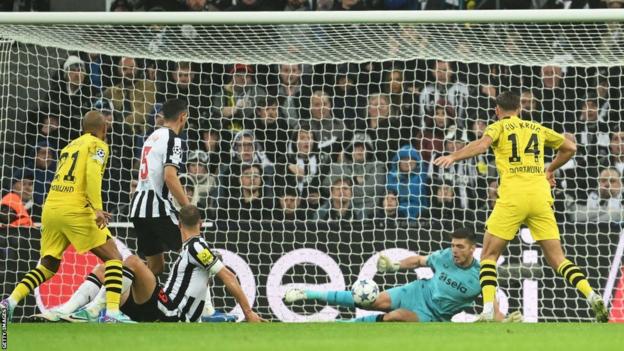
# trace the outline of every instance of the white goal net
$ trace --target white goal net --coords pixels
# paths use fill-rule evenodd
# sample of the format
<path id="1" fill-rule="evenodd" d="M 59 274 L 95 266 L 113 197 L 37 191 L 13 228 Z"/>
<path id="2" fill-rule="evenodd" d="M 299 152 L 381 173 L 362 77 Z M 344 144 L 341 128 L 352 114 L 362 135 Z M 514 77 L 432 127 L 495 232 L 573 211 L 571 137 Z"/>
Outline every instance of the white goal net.
<path id="1" fill-rule="evenodd" d="M 566 253 L 582 268 L 612 308 L 612 320 L 624 320 L 624 281 L 621 264 L 622 249 L 624 147 L 623 110 L 624 27 L 621 22 L 545 23 L 466 23 L 462 20 L 433 23 L 380 23 L 397 13 L 389 12 L 353 24 L 321 23 L 302 16 L 302 24 L 181 24 L 86 24 L 0 24 L 0 155 L 2 195 L 19 194 L 32 218 L 0 223 L 0 295 L 6 295 L 39 257 L 39 232 L 37 223 L 60 148 L 80 133 L 80 117 L 92 109 L 99 109 L 110 118 L 109 141 L 111 156 L 103 185 L 105 208 L 116 216 L 112 231 L 132 248 L 136 246 L 132 225 L 128 225 L 128 204 L 138 172 L 142 142 L 161 123 L 160 110 L 166 99 L 181 98 L 189 103 L 189 122 L 183 136 L 188 148 L 181 177 L 188 195 L 212 225 L 204 234 L 238 276 L 255 309 L 268 319 L 288 321 L 330 320 L 355 316 L 356 312 L 319 304 L 287 306 L 280 300 L 285 289 L 294 286 L 336 290 L 348 288 L 356 279 L 373 277 L 383 290 L 431 274 L 427 270 L 389 275 L 375 274 L 376 252 L 385 251 L 398 260 L 411 252 L 423 254 L 448 246 L 447 232 L 464 225 L 483 237 L 484 223 L 497 198 L 497 176 L 492 153 L 458 163 L 444 172 L 429 162 L 480 137 L 486 125 L 494 121 L 494 97 L 508 89 L 522 95 L 522 118 L 538 121 L 578 142 L 577 155 L 559 171 L 554 204 Z M 505 308 L 522 310 L 527 321 L 579 321 L 591 319 L 586 302 L 547 266 L 528 230 L 524 229 L 510 246 L 499 269 L 499 294 Z M 96 262 L 94 256 L 80 257 L 70 250 L 58 276 L 46 284 L 15 313 L 20 318 L 65 301 Z M 215 308 L 231 312 L 235 304 L 215 281 L 213 296 Z M 139 23 L 157 23 L 147 17 Z"/>

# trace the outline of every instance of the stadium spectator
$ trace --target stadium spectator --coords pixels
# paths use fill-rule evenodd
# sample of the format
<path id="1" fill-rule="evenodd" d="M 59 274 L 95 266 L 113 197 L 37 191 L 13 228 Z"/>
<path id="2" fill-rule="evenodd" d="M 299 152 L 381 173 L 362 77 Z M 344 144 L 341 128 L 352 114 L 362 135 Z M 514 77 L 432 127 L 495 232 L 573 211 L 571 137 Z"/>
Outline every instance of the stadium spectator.
<path id="1" fill-rule="evenodd" d="M 540 104 L 537 116 L 534 120 L 541 123 L 548 128 L 553 128 L 558 131 L 562 131 L 564 123 L 573 121 L 574 117 L 570 112 L 575 110 L 575 94 L 573 89 L 567 87 L 564 83 L 564 71 L 561 66 L 553 65 L 547 65 L 540 68 L 540 78 L 537 84 L 537 88 L 532 91 L 535 98 Z"/>
<path id="2" fill-rule="evenodd" d="M 624 220 L 624 205 L 622 195 L 622 184 L 621 173 L 614 168 L 608 168 L 601 171 L 598 181 L 599 185 L 597 190 L 592 191 L 588 194 L 585 206 L 577 203 L 575 210 L 571 212 L 573 221 L 579 222 L 583 222 L 598 223 L 596 222 L 607 223 L 612 222 L 619 223 Z"/>
<path id="3" fill-rule="evenodd" d="M 131 205 L 129 201 L 123 202 L 118 204 L 111 212 L 113 216 L 113 222 L 130 223 L 130 217 Z M 127 190 L 125 189 L 122 191 L 126 192 L 131 196 L 135 191 L 139 182 L 135 179 L 132 179 L 129 183 L 129 187 Z"/>
<path id="4" fill-rule="evenodd" d="M 355 207 L 353 204 L 353 183 L 351 179 L 346 177 L 335 178 L 330 187 L 330 197 L 318 210 L 313 218 L 314 220 L 329 221 L 352 220 L 358 220 L 363 219 L 363 214 L 360 208 Z"/>
<path id="5" fill-rule="evenodd" d="M 213 92 L 210 108 L 211 110 L 211 118 L 221 120 L 223 128 L 228 130 L 234 134 L 243 129 L 243 120 L 247 118 L 253 119 L 255 107 L 255 101 L 258 97 L 267 95 L 265 89 L 256 84 L 254 76 L 255 70 L 251 65 L 235 64 L 229 71 L 229 79 L 222 88 Z"/>
<path id="6" fill-rule="evenodd" d="M 282 1 L 274 1 L 252 0 L 239 0 L 233 5 L 227 8 L 226 11 L 277 11 L 282 9 L 283 3 Z"/>
<path id="7" fill-rule="evenodd" d="M 130 3 L 128 0 L 114 0 L 111 4 L 109 10 L 111 12 L 129 12 L 134 10 L 134 8 Z"/>
<path id="8" fill-rule="evenodd" d="M 336 0 L 334 3 L 334 11 L 361 11 L 366 10 L 368 9 L 366 4 L 364 0 Z"/>
<path id="9" fill-rule="evenodd" d="M 488 171 L 487 162 L 484 157 L 475 158 L 477 157 L 456 162 L 450 168 L 444 169 L 429 163 L 428 176 L 437 183 L 447 183 L 453 186 L 454 195 L 459 201 L 462 208 L 472 209 L 480 207 L 482 203 L 479 199 L 484 199 L 486 194 L 484 190 L 486 186 L 485 177 Z M 442 152 L 433 152 L 432 159 L 450 154 L 462 148 L 468 143 L 467 132 L 451 127 L 445 138 L 445 150 Z"/>
<path id="10" fill-rule="evenodd" d="M 363 133 L 359 133 L 354 135 L 353 139 L 346 149 L 342 163 L 336 163 L 331 165 L 328 175 L 324 178 L 323 187 L 329 189 L 332 183 L 338 178 L 346 177 L 352 179 L 353 183 L 352 189 L 353 193 L 353 206 L 362 211 L 364 217 L 368 218 L 372 216 L 374 212 L 377 199 L 381 197 L 385 190 L 385 168 L 383 163 L 375 161 L 373 146 L 369 136 Z"/>
<path id="11" fill-rule="evenodd" d="M 121 57 L 118 62 L 117 67 L 119 76 L 121 79 L 118 84 L 105 90 L 103 94 L 104 98 L 108 99 L 112 102 L 114 110 L 121 114 L 126 122 L 133 127 L 138 134 L 144 134 L 147 114 L 151 111 L 156 100 L 156 86 L 154 82 L 144 78 L 140 72 L 135 59 L 131 57 Z"/>
<path id="12" fill-rule="evenodd" d="M 586 197 L 587 192 L 591 189 L 595 189 L 598 176 L 598 172 L 595 171 L 596 165 L 588 169 L 587 162 L 587 156 L 582 153 L 577 151 L 574 157 L 557 170 L 558 186 L 554 193 L 563 192 L 562 196 L 555 196 L 555 208 L 561 212 L 565 212 L 565 208 L 570 201 L 579 201 L 583 202 Z M 564 132 L 563 136 L 572 141 L 576 141 L 579 146 L 577 150 L 582 150 L 584 144 L 579 143 L 573 134 Z M 594 175 L 588 176 L 589 173 Z"/>
<path id="13" fill-rule="evenodd" d="M 238 220 L 270 220 L 273 208 L 272 194 L 269 187 L 266 187 L 263 181 L 262 166 L 257 164 L 240 164 L 234 171 L 232 184 L 228 198 L 221 198 L 217 218 L 221 219 Z"/>
<path id="14" fill-rule="evenodd" d="M 426 85 L 421 92 L 419 100 L 420 110 L 420 116 L 424 119 L 428 116 L 434 116 L 436 107 L 439 105 L 440 100 L 444 100 L 448 105 L 449 110 L 456 117 L 458 126 L 463 128 L 467 127 L 467 118 L 476 118 L 476 116 L 468 116 L 469 108 L 469 99 L 470 93 L 467 85 L 458 81 L 454 83 L 454 71 L 451 64 L 448 61 L 436 60 L 433 71 L 434 78 L 432 83 Z"/>
<path id="15" fill-rule="evenodd" d="M 376 159 L 384 163 L 391 159 L 391 158 L 399 147 L 399 145 L 408 142 L 401 138 L 401 119 L 397 116 L 391 115 L 390 101 L 388 96 L 383 94 L 373 94 L 368 96 L 368 102 L 366 112 L 366 116 L 367 126 L 366 131 L 373 143 L 373 149 L 376 153 Z"/>
<path id="16" fill-rule="evenodd" d="M 169 75 L 158 84 L 157 101 L 163 103 L 167 100 L 174 99 L 182 99 L 187 101 L 189 108 L 189 116 L 185 133 L 179 136 L 188 140 L 187 144 L 190 150 L 194 150 L 200 148 L 200 119 L 207 114 L 211 104 L 209 96 L 211 96 L 210 90 L 201 79 L 202 78 L 194 69 L 193 65 L 189 62 L 182 61 L 173 63 L 169 68 Z"/>
<path id="17" fill-rule="evenodd" d="M 256 98 L 255 118 L 247 122 L 245 128 L 250 130 L 254 130 L 256 142 L 261 145 L 268 159 L 273 163 L 277 162 L 277 157 L 281 154 L 285 154 L 287 146 L 289 134 L 289 128 L 287 119 L 282 116 L 278 104 L 277 98 L 266 96 Z"/>
<path id="18" fill-rule="evenodd" d="M 33 185 L 34 191 L 32 195 L 33 204 L 31 212 L 35 221 L 40 221 L 40 218 L 43 204 L 51 183 L 54 178 L 56 167 L 56 152 L 50 146 L 45 143 L 37 144 L 35 158 L 31 168 L 34 174 L 34 183 Z"/>
<path id="19" fill-rule="evenodd" d="M 432 160 L 432 154 L 438 154 L 444 151 L 444 140 L 446 135 L 457 129 L 456 128 L 454 110 L 445 100 L 440 100 L 436 105 L 431 116 L 424 116 L 425 126 L 420 132 L 417 139 L 418 141 L 420 151 L 424 160 L 428 162 Z"/>
<path id="20" fill-rule="evenodd" d="M 210 173 L 215 175 L 219 174 L 219 168 L 223 165 L 230 163 L 230 157 L 229 150 L 231 146 L 229 142 L 223 138 L 218 128 L 214 126 L 213 120 L 209 119 L 204 119 L 202 122 L 202 128 L 200 131 L 202 146 L 200 149 L 206 152 L 208 156 L 208 168 Z"/>
<path id="21" fill-rule="evenodd" d="M 461 202 L 461 197 L 456 195 L 457 186 L 448 181 L 444 180 L 434 179 L 431 192 L 432 196 L 432 201 L 428 210 L 423 214 L 428 221 L 429 227 L 436 230 L 452 230 L 464 226 L 465 221 L 472 223 L 474 218 L 473 211 L 465 208 Z"/>
<path id="22" fill-rule="evenodd" d="M 318 150 L 317 143 L 312 132 L 304 127 L 294 133 L 289 144 L 287 154 L 282 157 L 277 163 L 275 172 L 277 177 L 276 182 L 283 186 L 285 185 L 296 187 L 304 203 L 303 206 L 306 210 L 313 210 L 319 207 L 320 189 L 324 176 L 328 173 L 327 166 L 329 162 L 321 157 Z"/>
<path id="23" fill-rule="evenodd" d="M 88 73 L 89 80 L 93 87 L 95 95 L 98 96 L 109 87 L 113 86 L 112 80 L 115 75 L 114 70 L 113 58 L 111 56 L 94 53 L 81 53 L 80 57 L 85 63 L 85 67 Z"/>
<path id="24" fill-rule="evenodd" d="M 276 221 L 295 221 L 293 220 L 303 221 L 307 218 L 305 209 L 302 208 L 302 200 L 298 192 L 296 187 L 285 186 L 283 187 L 277 187 L 275 194 L 277 200 L 275 208 L 272 215 L 272 219 Z"/>
<path id="25" fill-rule="evenodd" d="M 363 110 L 366 104 L 365 92 L 358 89 L 357 80 L 357 67 L 346 64 L 342 64 L 337 67 L 337 71 L 335 77 L 335 83 L 333 87 L 333 97 L 332 110 L 334 118 L 341 119 L 345 126 L 351 130 L 357 126 L 362 127 L 363 120 L 357 118 L 363 115 Z"/>
<path id="26" fill-rule="evenodd" d="M 532 91 L 526 90 L 521 93 L 521 100 L 520 98 L 521 108 L 520 117 L 524 120 L 538 120 L 539 116 L 537 114 L 539 109 L 537 100 L 534 96 Z"/>
<path id="27" fill-rule="evenodd" d="M 372 219 L 384 221 L 386 224 L 386 226 L 391 223 L 395 222 L 396 220 L 401 218 L 398 211 L 399 207 L 398 201 L 397 194 L 391 191 L 387 191 L 384 196 L 380 198 L 379 204 Z"/>
<path id="28" fill-rule="evenodd" d="M 597 97 L 590 94 L 580 105 L 577 114 L 577 119 L 574 128 L 577 144 L 580 146 L 577 151 L 577 155 L 584 157 L 585 161 L 585 165 L 591 167 L 588 169 L 595 169 L 601 158 L 608 157 L 610 140 L 609 132 L 610 128 L 607 122 L 600 119 L 599 114 Z M 593 172 L 592 176 L 597 178 L 597 172 Z"/>
<path id="29" fill-rule="evenodd" d="M 396 193 L 399 200 L 399 215 L 413 220 L 418 218 L 422 212 L 428 205 L 426 190 L 426 184 L 428 180 L 426 172 L 425 163 L 422 159 L 418 150 L 409 145 L 401 147 L 392 161 L 387 178 L 387 190 Z"/>
<path id="30" fill-rule="evenodd" d="M 280 64 L 278 68 L 279 73 L 278 75 L 279 81 L 277 95 L 280 100 L 279 104 L 281 112 L 287 119 L 291 129 L 296 129 L 299 127 L 300 111 L 303 96 L 310 95 L 306 92 L 310 89 L 303 84 L 303 76 L 304 66 L 301 64 Z"/>
<path id="31" fill-rule="evenodd" d="M 34 174 L 29 171 L 24 171 L 14 175 L 11 187 L 11 191 L 4 195 L 0 201 L 0 227 L 6 226 L 17 227 L 30 227 L 34 225 L 30 213 L 33 203 L 33 186 Z"/>
<path id="32" fill-rule="evenodd" d="M 37 130 L 29 134 L 29 145 L 35 145 L 42 141 L 55 150 L 59 148 L 59 135 L 61 135 L 59 117 L 53 113 L 49 113 L 46 111 L 38 111 L 38 117 Z M 65 135 L 67 135 L 68 131 L 64 131 Z"/>
<path id="33" fill-rule="evenodd" d="M 217 180 L 215 175 L 210 173 L 208 168 L 209 157 L 206 152 L 199 150 L 193 150 L 188 153 L 187 164 L 187 175 L 193 180 L 194 184 L 193 191 L 197 198 L 201 200 L 207 196 L 215 185 Z M 197 200 L 193 205 L 197 205 Z"/>
<path id="34" fill-rule="evenodd" d="M 414 117 L 415 110 L 416 112 L 414 95 L 412 91 L 410 91 L 405 80 L 405 70 L 396 68 L 385 72 L 382 88 L 383 93 L 390 97 L 391 105 L 391 114 L 395 116 L 407 116 Z M 420 125 L 420 123 L 412 120 L 412 124 L 416 125 Z"/>
<path id="35" fill-rule="evenodd" d="M 310 127 L 315 136 L 320 152 L 330 155 L 334 160 L 340 151 L 341 143 L 345 138 L 349 134 L 343 122 L 333 116 L 331 98 L 323 90 L 315 90 L 310 99 L 309 111 L 310 117 Z"/>
<path id="36" fill-rule="evenodd" d="M 72 55 L 67 58 L 63 64 L 62 68 L 56 73 L 52 79 L 48 95 L 39 106 L 39 110 L 48 113 L 59 116 L 61 148 L 65 146 L 67 142 L 79 136 L 81 128 L 81 118 L 89 109 L 91 105 L 91 100 L 95 95 L 94 88 L 91 84 L 85 67 L 85 63 L 77 56 Z"/>
<path id="37" fill-rule="evenodd" d="M 602 169 L 610 167 L 614 168 L 623 175 L 624 169 L 624 131 L 615 131 L 611 133 L 610 145 L 609 146 L 610 154 L 602 159 L 599 166 L 601 170 Z"/>
<path id="38" fill-rule="evenodd" d="M 283 10 L 286 11 L 308 11 L 312 10 L 311 3 L 310 1 L 306 0 L 287 0 L 285 6 Z"/>
<path id="39" fill-rule="evenodd" d="M 161 103 L 155 103 L 152 107 L 151 111 L 147 114 L 145 131 L 146 129 L 145 135 L 150 135 L 155 130 L 163 126 L 164 122 L 164 117 L 162 112 L 162 108 L 163 104 Z"/>

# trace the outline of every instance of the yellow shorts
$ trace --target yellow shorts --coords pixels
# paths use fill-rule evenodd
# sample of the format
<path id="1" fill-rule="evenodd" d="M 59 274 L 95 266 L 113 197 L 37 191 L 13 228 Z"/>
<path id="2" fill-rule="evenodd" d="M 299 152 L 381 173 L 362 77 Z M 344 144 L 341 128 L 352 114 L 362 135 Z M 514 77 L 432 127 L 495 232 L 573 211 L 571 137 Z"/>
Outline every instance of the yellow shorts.
<path id="1" fill-rule="evenodd" d="M 41 238 L 41 257 L 50 256 L 61 259 L 64 252 L 71 243 L 78 253 L 84 253 L 94 248 L 104 244 L 112 236 L 108 228 L 99 229 L 95 222 L 95 215 L 91 209 L 87 208 L 78 210 L 74 209 L 56 208 L 44 208 L 42 215 Z"/>
<path id="2" fill-rule="evenodd" d="M 560 236 L 552 207 L 553 200 L 542 196 L 535 196 L 535 194 L 525 193 L 507 197 L 507 199 L 499 198 L 493 210 L 486 223 L 486 228 L 489 233 L 504 240 L 510 241 L 514 238 L 522 224 L 527 224 L 533 238 L 537 241 L 555 239 L 559 240 Z"/>

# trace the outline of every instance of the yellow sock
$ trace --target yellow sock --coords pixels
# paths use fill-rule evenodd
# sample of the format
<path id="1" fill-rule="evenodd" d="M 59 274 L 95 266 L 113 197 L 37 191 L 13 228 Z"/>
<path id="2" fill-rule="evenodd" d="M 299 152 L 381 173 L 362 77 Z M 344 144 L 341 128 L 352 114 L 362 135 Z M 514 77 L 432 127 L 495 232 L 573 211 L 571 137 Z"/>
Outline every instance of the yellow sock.
<path id="1" fill-rule="evenodd" d="M 11 294 L 9 298 L 13 303 L 17 304 L 27 296 L 35 289 L 53 276 L 54 276 L 54 272 L 49 270 L 42 265 L 38 265 L 38 266 L 27 273 L 20 282 L 15 288 Z"/>
<path id="2" fill-rule="evenodd" d="M 495 299 L 497 283 L 497 279 L 496 262 L 492 260 L 486 260 L 488 259 L 480 261 L 480 283 L 482 291 L 484 305 L 488 303 L 492 303 Z"/>
<path id="3" fill-rule="evenodd" d="M 567 259 L 559 265 L 557 272 L 565 278 L 571 285 L 575 287 L 588 299 L 593 291 L 587 280 L 585 276 L 577 266 L 573 263 Z"/>
<path id="4" fill-rule="evenodd" d="M 107 312 L 114 312 L 119 310 L 120 299 L 122 290 L 123 271 L 122 260 L 110 260 L 105 262 L 105 275 L 104 284 L 106 288 L 106 306 Z"/>

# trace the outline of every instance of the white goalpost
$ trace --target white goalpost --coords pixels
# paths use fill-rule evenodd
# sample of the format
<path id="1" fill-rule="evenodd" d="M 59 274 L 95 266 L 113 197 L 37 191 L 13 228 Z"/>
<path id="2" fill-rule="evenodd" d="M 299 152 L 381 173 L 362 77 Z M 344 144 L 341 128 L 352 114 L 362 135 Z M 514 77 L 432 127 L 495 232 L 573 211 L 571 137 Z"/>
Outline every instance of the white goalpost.
<path id="1" fill-rule="evenodd" d="M 624 107 L 624 10 L 427 11 L 200 13 L 0 13 L 0 171 L 3 196 L 32 178 L 33 193 L 22 196 L 33 220 L 37 224 L 59 150 L 80 132 L 80 115 L 99 108 L 109 118 L 111 157 L 103 185 L 105 208 L 116 216 L 110 230 L 132 248 L 136 246 L 132 225 L 128 221 L 128 203 L 139 171 L 142 140 L 158 126 L 161 103 L 174 97 L 189 103 L 189 122 L 184 136 L 187 151 L 181 178 L 189 196 L 206 218 L 205 236 L 223 256 L 226 264 L 236 271 L 247 294 L 255 299 L 253 307 L 268 319 L 287 321 L 331 320 L 364 314 L 320 304 L 285 306 L 280 295 L 290 286 L 345 289 L 358 279 L 372 278 L 384 289 L 431 275 L 425 270 L 393 275 L 374 274 L 374 261 L 381 250 L 397 259 L 411 252 L 422 254 L 448 246 L 447 233 L 463 225 L 475 231 L 481 240 L 485 221 L 497 198 L 497 174 L 491 153 L 443 171 L 428 162 L 481 136 L 486 125 L 494 121 L 494 96 L 508 89 L 522 95 L 522 118 L 536 120 L 578 142 L 578 154 L 559 171 L 554 206 L 566 253 L 581 267 L 612 309 L 612 320 L 624 320 L 623 235 Z M 548 267 L 527 228 L 523 228 L 504 256 L 500 269 L 500 295 L 506 309 L 522 309 L 526 321 L 588 321 L 592 317 L 584 300 Z M 6 295 L 38 258 L 39 228 L 0 224 L 0 295 Z M 15 312 L 20 319 L 64 301 L 96 262 L 94 257 L 81 258 L 70 250 L 59 274 Z M 213 287 L 214 308 L 231 311 L 235 305 L 219 285 Z M 417 161 L 405 170 L 400 160 L 408 158 Z M 249 181 L 244 170 L 256 171 Z"/>

